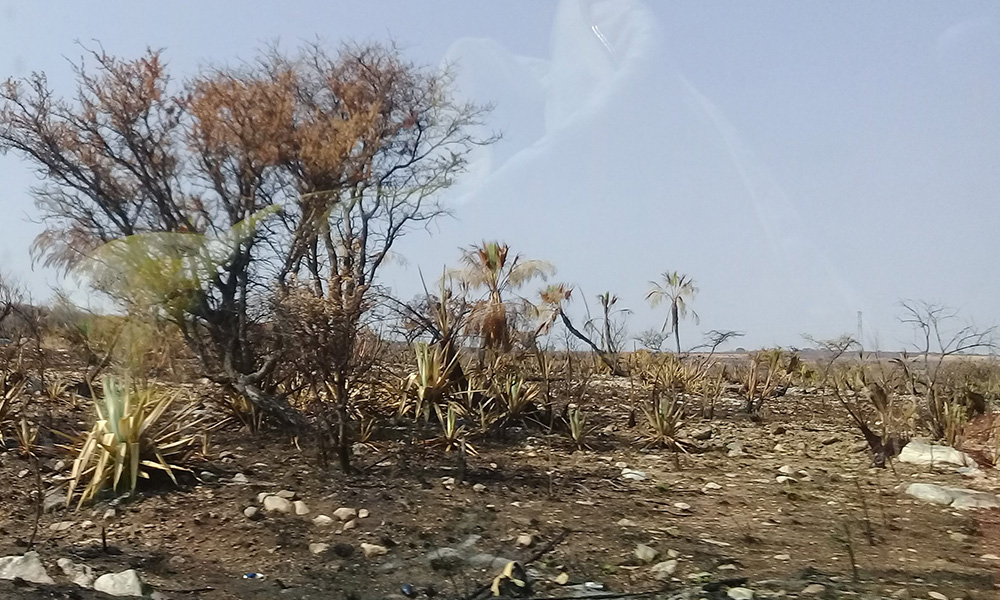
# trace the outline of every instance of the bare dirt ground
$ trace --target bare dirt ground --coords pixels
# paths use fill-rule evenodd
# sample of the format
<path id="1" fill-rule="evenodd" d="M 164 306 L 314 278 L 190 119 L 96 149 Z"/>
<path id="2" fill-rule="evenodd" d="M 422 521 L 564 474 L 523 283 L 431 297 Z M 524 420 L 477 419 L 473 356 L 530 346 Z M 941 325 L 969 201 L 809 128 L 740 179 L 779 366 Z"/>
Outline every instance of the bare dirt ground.
<path id="1" fill-rule="evenodd" d="M 464 598 L 491 581 L 508 558 L 530 562 L 535 597 L 583 596 L 586 582 L 603 583 L 603 593 L 656 591 L 648 597 L 727 598 L 727 587 L 746 586 L 759 598 L 996 598 L 1000 560 L 1000 512 L 959 511 L 914 500 L 903 493 L 906 484 L 919 480 L 998 492 L 1000 478 L 993 469 L 974 481 L 951 471 L 895 464 L 893 469 L 874 469 L 845 416 L 827 399 L 791 394 L 774 402 L 763 422 L 751 422 L 728 404 L 714 421 L 691 420 L 686 433 L 700 437 L 686 456 L 641 448 L 638 429 L 626 429 L 627 413 L 613 385 L 594 394 L 590 421 L 602 428 L 591 437 L 592 450 L 574 451 L 565 437 L 515 431 L 506 442 L 477 446 L 481 456 L 470 458 L 464 483 L 452 485 L 454 459 L 435 450 L 386 441 L 356 456 L 365 473 L 352 476 L 318 468 L 313 454 L 276 435 L 229 432 L 216 436 L 213 455 L 202 467 L 216 475 L 178 489 L 165 487 L 113 505 L 107 502 L 75 511 L 60 508 L 44 514 L 36 548 L 59 587 L 0 581 L 0 598 L 105 598 L 67 583 L 54 563 L 63 556 L 92 566 L 98 573 L 136 568 L 161 598 L 222 599 L 305 598 L 401 598 L 404 583 L 419 597 Z M 32 529 L 34 477 L 27 461 L 12 449 L 0 455 L 0 555 L 22 554 Z M 257 493 L 291 490 L 308 505 L 308 515 L 270 514 L 259 520 L 247 519 L 242 511 L 258 504 Z M 311 520 L 344 506 L 371 513 L 345 532 L 340 521 L 321 527 Z M 54 455 L 42 461 L 45 486 L 58 482 Z M 653 566 L 676 558 L 674 574 L 658 581 Z M 71 425 L 90 417 L 82 412 L 66 412 L 53 418 Z M 639 543 L 656 550 L 656 557 L 642 562 L 634 552 Z M 361 543 L 385 546 L 386 555 L 365 557 Z M 642 472 L 644 480 L 623 479 L 623 467 Z M 328 543 L 325 553 L 312 554 L 309 544 Z M 564 571 L 570 578 L 564 587 L 553 580 Z M 778 482 L 783 467 L 796 481 Z M 530 547 L 518 545 L 519 536 L 531 535 Z M 264 573 L 264 579 L 243 579 L 247 572 Z M 107 552 L 101 547 L 101 527 L 106 528 Z M 858 571 L 853 577 L 851 551 Z"/>

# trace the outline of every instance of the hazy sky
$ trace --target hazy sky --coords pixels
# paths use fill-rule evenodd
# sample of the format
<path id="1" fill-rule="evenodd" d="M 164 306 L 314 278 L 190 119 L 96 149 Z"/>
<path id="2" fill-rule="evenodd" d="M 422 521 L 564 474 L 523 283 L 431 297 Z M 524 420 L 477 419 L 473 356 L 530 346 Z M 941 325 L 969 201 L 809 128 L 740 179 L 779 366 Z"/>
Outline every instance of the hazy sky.
<path id="1" fill-rule="evenodd" d="M 827 337 L 856 330 L 856 311 L 863 310 L 867 341 L 896 349 L 912 339 L 897 322 L 899 299 L 915 298 L 947 303 L 984 326 L 997 321 L 1000 291 L 1000 6 L 993 2 L 644 2 L 625 0 L 508 1 L 214 2 L 6 2 L 0 14 L 0 73 L 17 77 L 44 70 L 57 90 L 68 91 L 71 79 L 66 57 L 80 57 L 78 42 L 99 40 L 110 53 L 135 56 L 147 46 L 164 47 L 177 78 L 192 73 L 203 63 L 239 60 L 270 39 L 289 45 L 318 36 L 326 40 L 396 38 L 415 61 L 458 63 L 460 93 L 497 104 L 490 126 L 504 131 L 504 140 L 476 156 L 469 177 L 453 191 L 455 219 L 443 220 L 432 234 L 416 232 L 399 248 L 409 262 L 386 273 L 386 282 L 408 297 L 418 288 L 417 267 L 431 275 L 456 259 L 459 247 L 495 237 L 531 258 L 549 259 L 560 269 L 556 279 L 575 285 L 594 309 L 594 295 L 610 289 L 633 311 L 632 330 L 637 331 L 663 321 L 644 304 L 648 281 L 669 268 L 692 274 L 702 291 L 693 303 L 702 323 L 682 325 L 682 342 L 693 344 L 708 328 L 746 330 L 741 346 L 803 345 L 802 332 Z M 12 155 L 1 159 L 0 265 L 44 297 L 56 280 L 52 273 L 32 271 L 26 248 L 40 227 L 32 223 L 31 172 Z"/>

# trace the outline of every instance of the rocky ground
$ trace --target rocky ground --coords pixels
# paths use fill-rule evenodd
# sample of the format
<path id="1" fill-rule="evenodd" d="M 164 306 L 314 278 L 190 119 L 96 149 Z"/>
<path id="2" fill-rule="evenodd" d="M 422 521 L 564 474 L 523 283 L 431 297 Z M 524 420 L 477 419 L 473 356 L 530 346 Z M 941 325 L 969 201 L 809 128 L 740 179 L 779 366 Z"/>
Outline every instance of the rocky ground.
<path id="1" fill-rule="evenodd" d="M 1000 565 L 1000 514 L 989 502 L 1000 488 L 1000 476 L 993 470 L 963 468 L 959 465 L 894 463 L 892 469 L 875 469 L 846 418 L 827 399 L 793 394 L 775 402 L 763 423 L 747 420 L 731 405 L 714 421 L 692 421 L 687 427 L 694 444 L 688 454 L 642 449 L 616 401 L 591 409 L 591 423 L 614 424 L 593 435 L 592 450 L 573 451 L 564 437 L 516 433 L 507 442 L 481 446 L 458 484 L 453 459 L 435 450 L 385 442 L 358 453 L 363 474 L 348 477 L 317 467 L 314 458 L 284 438 L 231 432 L 217 437 L 215 454 L 200 468 L 202 481 L 145 492 L 138 497 L 67 511 L 51 495 L 32 554 L 13 566 L 42 568 L 54 585 L 1 579 L 0 598 L 107 598 L 93 589 L 92 578 L 125 572 L 115 585 L 143 585 L 142 593 L 164 599 L 351 598 L 472 598 L 513 559 L 526 564 L 531 594 L 538 598 L 649 592 L 651 598 L 997 598 L 997 569 Z M 0 556 L 23 556 L 33 527 L 35 478 L 26 459 L 11 451 L 0 453 Z M 44 460 L 43 486 L 54 489 L 67 466 L 55 455 Z M 503 590 L 521 591 L 504 579 Z M 0 560 L 0 578 L 11 565 Z M 964 494 L 970 488 L 990 495 Z"/>

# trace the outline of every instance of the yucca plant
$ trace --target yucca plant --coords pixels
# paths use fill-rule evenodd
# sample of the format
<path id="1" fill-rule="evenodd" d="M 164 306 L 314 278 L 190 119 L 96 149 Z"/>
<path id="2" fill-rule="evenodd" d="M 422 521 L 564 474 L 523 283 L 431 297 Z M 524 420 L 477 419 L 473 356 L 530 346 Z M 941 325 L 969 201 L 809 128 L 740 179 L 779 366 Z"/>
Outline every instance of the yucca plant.
<path id="1" fill-rule="evenodd" d="M 22 456 L 35 457 L 35 453 L 38 435 L 38 428 L 30 425 L 24 416 L 20 420 L 19 425 L 15 432 L 19 447 L 19 451 Z"/>
<path id="2" fill-rule="evenodd" d="M 578 450 L 589 449 L 586 440 L 592 430 L 587 425 L 586 418 L 581 410 L 577 406 L 573 406 L 568 409 L 566 421 L 569 429 L 569 435 Z"/>
<path id="3" fill-rule="evenodd" d="M 739 376 L 741 387 L 741 392 L 745 399 L 745 412 L 755 415 L 759 414 L 766 400 L 778 397 L 784 394 L 788 387 L 790 380 L 790 371 L 783 361 L 785 355 L 779 348 L 755 353 L 752 357 L 749 365 Z M 789 366 L 796 362 L 798 358 L 789 358 Z"/>
<path id="4" fill-rule="evenodd" d="M 95 402 L 97 420 L 87 434 L 76 439 L 73 449 L 77 454 L 70 477 L 66 503 L 70 505 L 74 497 L 78 495 L 77 509 L 106 490 L 134 493 L 140 479 L 149 479 L 153 471 L 163 472 L 176 484 L 177 471 L 191 471 L 184 465 L 198 446 L 200 438 L 194 431 L 203 422 L 194 416 L 195 403 L 168 415 L 168 411 L 178 397 L 178 393 L 167 393 L 151 388 L 135 388 L 112 377 L 105 377 L 103 381 L 104 397 Z"/>
<path id="5" fill-rule="evenodd" d="M 56 376 L 46 381 L 46 395 L 48 399 L 53 401 L 61 399 L 65 394 L 69 386 L 69 381 L 61 376 Z"/>
<path id="6" fill-rule="evenodd" d="M 649 430 L 644 438 L 646 447 L 662 447 L 674 450 L 683 450 L 684 446 L 679 437 L 681 431 L 685 425 L 684 410 L 678 395 L 674 394 L 669 394 L 657 402 L 652 410 L 643 408 Z"/>
<path id="7" fill-rule="evenodd" d="M 404 415 L 412 413 L 415 419 L 422 418 L 426 421 L 430 418 L 431 410 L 443 399 L 450 383 L 450 372 L 457 362 L 458 358 L 457 354 L 449 361 L 440 347 L 418 342 L 414 347 L 417 370 L 409 375 L 399 407 L 399 414 Z"/>
<path id="8" fill-rule="evenodd" d="M 466 431 L 465 426 L 457 422 L 463 412 L 462 408 L 454 402 L 449 402 L 446 410 L 442 408 L 440 404 L 434 404 L 433 408 L 441 425 L 441 434 L 438 438 L 431 440 L 431 444 L 440 446 L 447 452 L 463 450 L 466 454 L 477 456 L 477 452 L 472 445 L 465 441 Z"/>
<path id="9" fill-rule="evenodd" d="M 362 418 L 360 422 L 357 443 L 371 450 L 377 450 L 377 448 L 372 441 L 375 430 L 375 421 L 371 418 Z"/>
<path id="10" fill-rule="evenodd" d="M 523 375 L 517 374 L 507 376 L 495 389 L 496 396 L 503 406 L 504 413 L 503 418 L 509 423 L 521 419 L 534 408 L 534 401 L 539 393 L 538 387 L 530 382 L 526 382 Z"/>
<path id="11" fill-rule="evenodd" d="M 250 402 L 241 395 L 231 394 L 223 395 L 222 405 L 230 416 L 215 424 L 211 429 L 221 429 L 233 422 L 238 423 L 249 432 L 254 433 L 261 429 L 265 415 L 263 411 L 256 405 Z"/>
<path id="12" fill-rule="evenodd" d="M 15 383 L 10 383 L 7 374 L 0 372 L 0 447 L 5 447 L 6 443 L 3 430 L 7 422 L 12 420 L 14 409 L 14 402 L 19 397 L 25 386 L 26 382 L 23 378 Z"/>

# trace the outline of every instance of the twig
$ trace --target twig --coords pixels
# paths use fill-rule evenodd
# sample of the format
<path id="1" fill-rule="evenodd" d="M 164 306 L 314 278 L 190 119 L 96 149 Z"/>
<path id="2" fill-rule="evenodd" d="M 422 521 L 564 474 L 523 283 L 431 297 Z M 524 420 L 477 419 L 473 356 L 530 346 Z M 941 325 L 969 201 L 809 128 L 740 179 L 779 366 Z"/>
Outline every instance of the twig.
<path id="1" fill-rule="evenodd" d="M 391 455 L 387 455 L 379 460 L 361 469 L 361 472 L 366 474 L 372 469 L 380 465 L 391 459 Z"/>

